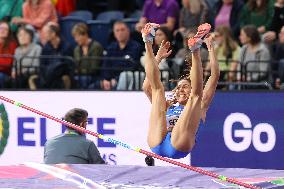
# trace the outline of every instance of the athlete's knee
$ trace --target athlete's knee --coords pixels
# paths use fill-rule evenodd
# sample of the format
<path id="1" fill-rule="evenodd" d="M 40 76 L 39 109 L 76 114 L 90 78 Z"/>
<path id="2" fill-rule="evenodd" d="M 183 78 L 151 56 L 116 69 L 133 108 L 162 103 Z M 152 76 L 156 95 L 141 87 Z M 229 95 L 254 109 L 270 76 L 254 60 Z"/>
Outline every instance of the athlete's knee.
<path id="1" fill-rule="evenodd" d="M 153 138 L 148 136 L 147 141 L 149 147 L 152 148 L 153 148 L 157 146 L 161 143 L 161 139 L 155 138 Z"/>
<path id="2" fill-rule="evenodd" d="M 152 86 L 143 84 L 142 89 L 146 94 L 150 92 L 151 92 L 151 87 Z"/>
<path id="3" fill-rule="evenodd" d="M 159 81 L 158 82 L 151 86 L 153 91 L 158 92 L 156 93 L 163 92 L 164 92 L 164 88 L 162 83 Z"/>
<path id="4" fill-rule="evenodd" d="M 191 138 L 189 142 L 188 151 L 192 151 L 192 150 L 195 145 L 195 137 Z"/>

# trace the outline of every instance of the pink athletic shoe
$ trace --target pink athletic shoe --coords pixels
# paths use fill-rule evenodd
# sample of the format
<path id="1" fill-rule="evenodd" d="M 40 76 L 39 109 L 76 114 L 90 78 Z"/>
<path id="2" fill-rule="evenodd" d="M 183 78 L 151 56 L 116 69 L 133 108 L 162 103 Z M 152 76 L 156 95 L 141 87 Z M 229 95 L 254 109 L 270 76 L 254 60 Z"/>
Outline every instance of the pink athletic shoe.
<path id="1" fill-rule="evenodd" d="M 143 40 L 145 43 L 148 42 L 154 43 L 153 42 L 153 40 L 155 36 L 155 29 L 161 26 L 159 24 L 151 23 L 147 23 L 141 31 Z"/>
<path id="2" fill-rule="evenodd" d="M 203 24 L 198 27 L 198 31 L 195 36 L 189 39 L 188 42 L 188 46 L 189 48 L 192 52 L 201 47 L 201 46 L 203 42 L 204 37 L 208 34 L 211 28 L 211 25 L 207 23 L 205 23 Z"/>

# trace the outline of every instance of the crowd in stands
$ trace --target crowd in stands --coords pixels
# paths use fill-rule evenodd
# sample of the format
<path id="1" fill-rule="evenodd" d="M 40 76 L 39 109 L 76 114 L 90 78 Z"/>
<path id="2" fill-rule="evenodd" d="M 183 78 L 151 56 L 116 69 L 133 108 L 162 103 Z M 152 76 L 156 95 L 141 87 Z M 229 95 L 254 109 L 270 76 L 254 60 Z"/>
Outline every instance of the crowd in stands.
<path id="1" fill-rule="evenodd" d="M 172 53 L 167 59 L 161 61 L 159 67 L 162 72 L 161 78 L 167 90 L 171 89 L 176 85 L 172 81 L 176 80 L 182 75 L 187 74 L 190 67 L 191 57 L 187 45 L 188 38 L 194 36 L 199 25 L 206 22 L 211 23 L 215 41 L 215 47 L 221 71 L 219 90 L 234 90 L 238 88 L 237 83 L 268 83 L 275 89 L 284 89 L 284 0 L 106 0 L 0 0 L 0 88 L 11 89 L 29 89 L 33 90 L 44 89 L 79 89 L 102 90 L 141 90 L 141 86 L 145 76 L 144 69 L 144 45 L 140 32 L 146 23 L 150 22 L 157 23 L 161 26 L 156 32 L 156 37 L 152 47 L 156 53 L 162 41 L 171 41 Z M 210 67 L 207 50 L 203 49 L 201 54 L 204 71 L 204 78 L 208 78 Z"/>

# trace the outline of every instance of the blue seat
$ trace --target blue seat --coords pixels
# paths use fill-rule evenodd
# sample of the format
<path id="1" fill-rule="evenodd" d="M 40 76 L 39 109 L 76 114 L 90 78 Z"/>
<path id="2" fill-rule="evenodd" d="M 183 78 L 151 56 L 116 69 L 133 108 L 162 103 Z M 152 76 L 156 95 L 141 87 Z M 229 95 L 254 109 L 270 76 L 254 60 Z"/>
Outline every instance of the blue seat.
<path id="1" fill-rule="evenodd" d="M 96 20 L 107 21 L 105 22 L 110 22 L 118 20 L 122 20 L 124 17 L 124 13 L 120 11 L 107 11 L 103 12 L 99 14 L 98 15 L 96 19 Z"/>
<path id="2" fill-rule="evenodd" d="M 76 46 L 76 43 L 72 35 L 72 29 L 75 24 L 83 22 L 83 23 L 87 23 L 84 20 L 77 17 L 71 16 L 65 16 L 67 17 L 62 17 L 60 21 L 61 33 L 63 38 L 67 40 L 73 48 Z"/>
<path id="3" fill-rule="evenodd" d="M 137 22 L 139 22 L 139 19 L 133 18 L 126 18 L 121 21 L 125 22 L 127 24 L 130 30 L 131 31 L 135 31 L 135 27 Z"/>
<path id="4" fill-rule="evenodd" d="M 77 17 L 78 18 L 82 19 L 86 21 L 88 20 L 92 20 L 93 19 L 93 15 L 92 12 L 85 10 L 81 10 L 79 11 L 75 11 L 70 13 L 69 16 Z"/>
<path id="5" fill-rule="evenodd" d="M 143 14 L 141 10 L 137 10 L 133 12 L 129 17 L 130 18 L 134 18 L 139 20 L 142 16 L 142 14 Z"/>
<path id="6" fill-rule="evenodd" d="M 89 29 L 90 33 L 90 37 L 95 40 L 98 41 L 105 49 L 108 45 L 108 42 L 109 36 L 111 32 L 111 24 L 109 22 L 97 20 L 92 20 L 87 22 Z"/>

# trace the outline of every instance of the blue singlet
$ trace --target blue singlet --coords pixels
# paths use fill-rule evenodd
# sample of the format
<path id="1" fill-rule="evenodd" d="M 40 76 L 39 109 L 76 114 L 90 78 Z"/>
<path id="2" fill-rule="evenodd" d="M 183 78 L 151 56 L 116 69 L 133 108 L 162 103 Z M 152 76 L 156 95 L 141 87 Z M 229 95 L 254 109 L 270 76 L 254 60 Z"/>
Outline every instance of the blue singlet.
<path id="1" fill-rule="evenodd" d="M 167 157 L 175 159 L 179 159 L 187 156 L 190 152 L 183 152 L 176 149 L 172 146 L 171 141 L 171 132 L 168 132 L 166 136 L 162 142 L 157 146 L 153 148 L 151 148 L 152 152 L 153 152 L 164 157 Z M 174 105 L 170 107 L 169 108 L 166 113 L 167 125 L 167 127 L 174 127 L 178 119 L 184 108 L 184 106 L 180 105 Z"/>

